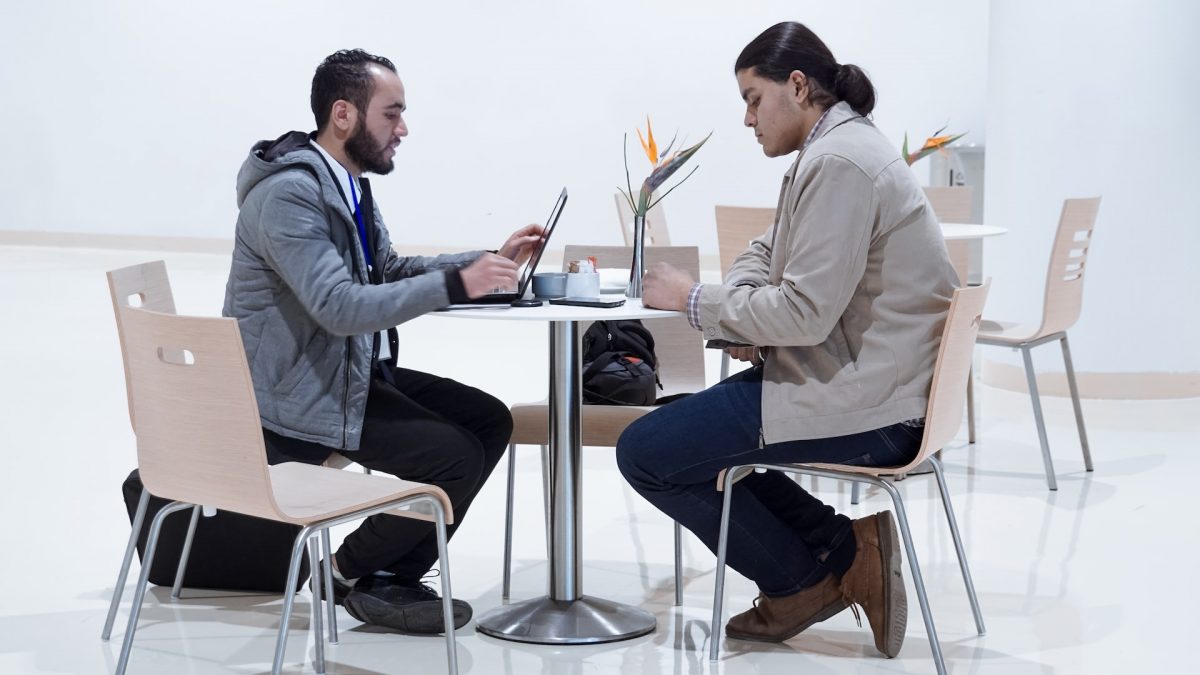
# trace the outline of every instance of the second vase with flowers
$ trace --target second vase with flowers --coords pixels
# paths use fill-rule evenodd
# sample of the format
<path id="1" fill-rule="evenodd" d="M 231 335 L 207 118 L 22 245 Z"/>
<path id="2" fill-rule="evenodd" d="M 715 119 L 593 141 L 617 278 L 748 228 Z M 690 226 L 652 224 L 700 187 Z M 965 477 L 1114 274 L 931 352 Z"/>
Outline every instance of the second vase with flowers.
<path id="1" fill-rule="evenodd" d="M 671 153 L 676 145 L 677 135 L 660 153 L 648 117 L 645 137 L 639 128 L 637 133 L 643 149 L 651 164 L 651 172 L 643 182 L 639 191 L 634 193 L 630 179 L 627 149 L 627 134 L 624 145 L 625 166 L 627 186 L 624 190 L 618 189 L 627 200 L 634 215 L 634 249 L 629 283 L 625 295 L 630 298 L 642 298 L 642 278 L 645 271 L 644 256 L 645 222 L 646 212 L 693 174 L 698 167 L 694 167 L 690 173 L 655 199 L 654 193 L 707 141 L 711 134 L 692 146 Z"/>

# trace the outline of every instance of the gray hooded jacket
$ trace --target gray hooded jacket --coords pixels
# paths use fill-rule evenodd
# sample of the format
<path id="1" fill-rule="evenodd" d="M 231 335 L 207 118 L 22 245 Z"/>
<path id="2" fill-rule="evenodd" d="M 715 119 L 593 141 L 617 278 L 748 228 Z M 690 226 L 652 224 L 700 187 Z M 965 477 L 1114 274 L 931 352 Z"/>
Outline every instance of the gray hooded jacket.
<path id="1" fill-rule="evenodd" d="M 238 319 L 263 426 L 279 434 L 344 450 L 358 450 L 371 375 L 375 333 L 449 304 L 452 287 L 462 285 L 455 270 L 479 258 L 481 251 L 431 257 L 397 257 L 376 204 L 372 255 L 383 274 L 383 283 L 371 285 L 353 216 L 318 151 L 309 145 L 309 134 L 291 131 L 278 139 L 255 144 L 237 177 L 238 220 L 223 315 Z"/>

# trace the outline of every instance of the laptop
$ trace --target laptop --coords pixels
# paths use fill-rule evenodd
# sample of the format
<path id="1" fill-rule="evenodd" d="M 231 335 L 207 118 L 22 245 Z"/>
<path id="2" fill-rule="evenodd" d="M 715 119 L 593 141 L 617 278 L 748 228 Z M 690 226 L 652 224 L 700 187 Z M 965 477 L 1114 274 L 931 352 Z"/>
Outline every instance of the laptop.
<path id="1" fill-rule="evenodd" d="M 527 262 L 520 278 L 516 292 L 509 291 L 493 292 L 472 300 L 468 303 L 452 304 L 444 309 L 448 310 L 487 307 L 520 306 L 541 306 L 541 301 L 527 301 L 523 299 L 531 285 L 533 276 L 542 257 L 568 198 L 568 188 L 564 187 L 559 195 L 544 229 L 544 235 L 540 243 Z"/>

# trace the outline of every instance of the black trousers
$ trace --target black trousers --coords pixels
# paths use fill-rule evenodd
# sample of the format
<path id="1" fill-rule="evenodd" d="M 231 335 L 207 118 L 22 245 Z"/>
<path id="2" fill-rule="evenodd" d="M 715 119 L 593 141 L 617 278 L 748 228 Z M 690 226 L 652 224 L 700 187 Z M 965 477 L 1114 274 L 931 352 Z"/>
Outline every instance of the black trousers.
<path id="1" fill-rule="evenodd" d="M 512 418 L 506 405 L 490 395 L 450 379 L 408 369 L 390 367 L 394 386 L 376 373 L 370 387 L 359 450 L 344 454 L 362 466 L 408 480 L 435 485 L 447 492 L 453 508 L 454 523 L 447 528 L 452 537 L 473 500 L 505 452 L 512 430 Z M 371 516 L 346 538 L 335 555 L 340 574 L 350 579 L 382 570 L 395 574 L 400 580 L 417 580 L 433 566 L 438 557 L 435 529 L 432 523 L 389 515 Z M 291 460 L 320 465 L 335 449 L 321 445 L 286 437 L 264 429 L 268 460 L 271 465 Z"/>

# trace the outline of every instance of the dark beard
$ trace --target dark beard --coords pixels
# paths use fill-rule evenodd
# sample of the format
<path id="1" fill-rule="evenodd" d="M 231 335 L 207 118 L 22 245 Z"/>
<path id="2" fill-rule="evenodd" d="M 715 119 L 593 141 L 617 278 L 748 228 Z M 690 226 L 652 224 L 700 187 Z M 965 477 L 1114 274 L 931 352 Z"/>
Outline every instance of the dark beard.
<path id="1" fill-rule="evenodd" d="M 345 149 L 348 158 L 363 171 L 381 175 L 385 175 L 392 171 L 395 163 L 384 155 L 387 146 L 379 146 L 367 132 L 365 124 L 359 122 L 354 132 L 346 142 Z"/>

